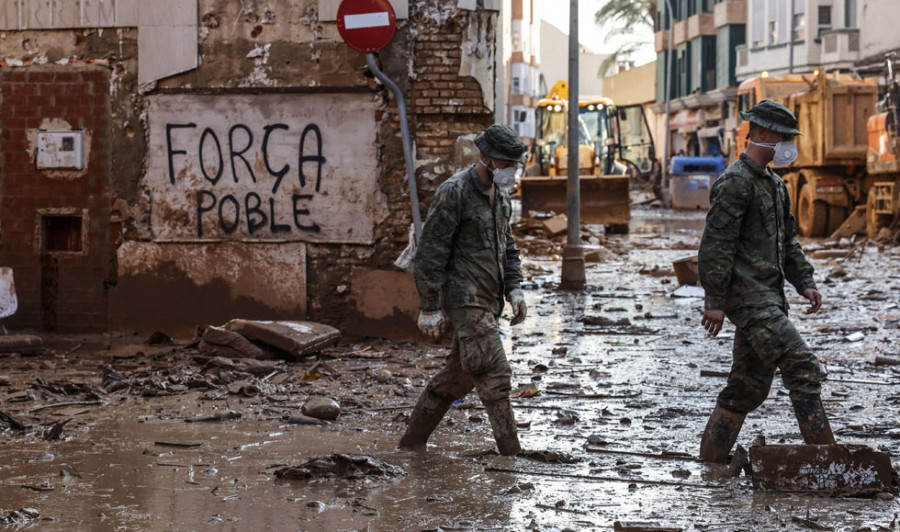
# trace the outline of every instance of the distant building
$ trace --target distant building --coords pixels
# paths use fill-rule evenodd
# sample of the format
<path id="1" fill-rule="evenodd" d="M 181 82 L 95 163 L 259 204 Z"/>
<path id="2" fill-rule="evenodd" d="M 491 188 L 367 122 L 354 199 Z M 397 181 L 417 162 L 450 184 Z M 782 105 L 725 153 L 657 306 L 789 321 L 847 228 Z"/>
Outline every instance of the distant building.
<path id="1" fill-rule="evenodd" d="M 496 122 L 510 124 L 527 143 L 535 137 L 535 109 L 537 101 L 541 96 L 539 85 L 540 45 L 540 32 L 535 17 L 534 0 L 504 0 L 500 9 L 501 25 L 498 60 Z"/>
<path id="2" fill-rule="evenodd" d="M 737 76 L 740 81 L 766 73 L 774 74 L 811 72 L 818 69 L 833 70 L 847 70 L 860 58 L 860 13 L 864 4 L 872 4 L 874 10 L 880 10 L 884 16 L 890 12 L 873 6 L 877 4 L 891 4 L 895 13 L 898 2 L 889 0 L 873 1 L 857 0 L 748 0 L 748 38 L 745 44 L 737 48 Z M 885 34 L 896 34 L 894 28 L 884 27 Z M 896 16 L 886 16 L 891 19 L 896 23 Z"/>
<path id="3" fill-rule="evenodd" d="M 670 154 L 729 156 L 733 154 L 737 88 L 734 50 L 745 43 L 748 0 L 671 0 L 675 23 L 672 29 L 669 25 L 669 14 L 663 2 L 657 13 L 655 47 L 657 53 L 656 104 L 651 108 L 661 115 L 664 110 L 669 34 L 672 30 L 673 49 L 671 100 L 671 116 L 668 126 Z M 664 139 L 657 139 L 658 149 L 663 150 Z M 769 0 L 776 3 L 786 0 Z"/>
<path id="4" fill-rule="evenodd" d="M 569 39 L 568 34 L 542 19 L 540 29 L 541 76 L 544 83 L 541 87 L 542 95 L 558 80 L 568 81 L 568 63 Z M 607 54 L 598 54 L 583 46 L 579 46 L 579 94 L 583 97 L 604 95 L 603 78 L 604 73 L 600 73 L 600 66 L 608 56 Z"/>

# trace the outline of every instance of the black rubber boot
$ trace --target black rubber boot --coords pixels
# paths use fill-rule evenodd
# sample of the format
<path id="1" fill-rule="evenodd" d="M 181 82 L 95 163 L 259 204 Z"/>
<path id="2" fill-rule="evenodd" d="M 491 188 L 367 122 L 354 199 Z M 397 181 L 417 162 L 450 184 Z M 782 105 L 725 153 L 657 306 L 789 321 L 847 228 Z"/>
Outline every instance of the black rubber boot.
<path id="1" fill-rule="evenodd" d="M 518 437 L 516 424 L 513 413 L 510 401 L 507 399 L 485 403 L 485 409 L 490 421 L 498 448 L 500 454 L 506 456 L 513 456 L 518 454 L 522 451 Z"/>
<path id="2" fill-rule="evenodd" d="M 452 404 L 452 402 L 444 399 L 426 389 L 420 396 L 410 416 L 407 429 L 399 443 L 400 448 L 406 450 L 424 450 L 428 439 L 442 419 Z"/>
<path id="3" fill-rule="evenodd" d="M 700 452 L 700 459 L 708 462 L 725 463 L 731 450 L 735 443 L 744 421 L 745 415 L 730 411 L 717 405 L 711 415 L 708 422 L 701 441 Z"/>
<path id="4" fill-rule="evenodd" d="M 806 444 L 831 445 L 836 444 L 830 425 L 822 403 L 820 395 L 811 395 L 803 400 L 792 400 L 793 407 L 798 421 L 801 434 Z"/>

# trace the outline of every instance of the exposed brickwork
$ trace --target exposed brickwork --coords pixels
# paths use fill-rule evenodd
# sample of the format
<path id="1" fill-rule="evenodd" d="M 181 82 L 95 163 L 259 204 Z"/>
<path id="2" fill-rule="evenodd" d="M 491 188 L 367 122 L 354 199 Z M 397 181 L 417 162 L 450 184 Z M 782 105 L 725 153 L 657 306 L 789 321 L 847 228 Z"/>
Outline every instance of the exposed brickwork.
<path id="1" fill-rule="evenodd" d="M 109 73 L 105 68 L 79 65 L 59 67 L 35 67 L 0 70 L 0 132 L 0 164 L 2 168 L 0 215 L 3 230 L 0 263 L 14 269 L 19 311 L 7 321 L 12 327 L 74 332 L 106 331 L 106 295 L 104 282 L 110 277 L 109 202 L 106 184 L 110 170 L 108 160 Z M 29 137 L 33 138 L 43 119 L 63 120 L 90 138 L 90 151 L 85 153 L 87 170 L 81 177 L 37 170 Z M 77 216 L 83 214 L 83 252 L 42 253 L 41 212 Z"/>
<path id="2" fill-rule="evenodd" d="M 440 25 L 427 20 L 418 21 L 419 33 L 415 40 L 413 54 L 416 76 L 410 88 L 410 112 L 415 115 L 417 156 L 421 158 L 446 157 L 452 154 L 459 135 L 475 132 L 492 123 L 493 115 L 484 102 L 484 96 L 479 81 L 472 77 L 460 75 L 465 30 L 471 17 L 481 17 L 483 23 L 488 23 L 490 15 L 483 12 L 459 11 L 456 15 Z"/>

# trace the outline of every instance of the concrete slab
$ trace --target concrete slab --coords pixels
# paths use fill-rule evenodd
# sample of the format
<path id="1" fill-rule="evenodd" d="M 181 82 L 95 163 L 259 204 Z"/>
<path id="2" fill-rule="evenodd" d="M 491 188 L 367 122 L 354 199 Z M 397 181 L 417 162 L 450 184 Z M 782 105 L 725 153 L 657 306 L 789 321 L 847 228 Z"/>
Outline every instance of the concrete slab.
<path id="1" fill-rule="evenodd" d="M 892 477 L 893 471 L 889 455 L 866 448 L 853 451 L 842 445 L 768 445 L 750 447 L 750 462 L 754 486 L 766 490 L 793 492 L 823 492 L 833 496 L 870 496 L 877 493 L 892 491 Z"/>
<path id="2" fill-rule="evenodd" d="M 324 348 L 335 345 L 340 339 L 340 331 L 333 327 L 319 323 L 300 321 L 258 321 L 235 319 L 230 321 L 225 325 L 225 329 L 239 333 L 246 337 L 275 347 L 295 357 L 302 357 L 317 352 Z"/>

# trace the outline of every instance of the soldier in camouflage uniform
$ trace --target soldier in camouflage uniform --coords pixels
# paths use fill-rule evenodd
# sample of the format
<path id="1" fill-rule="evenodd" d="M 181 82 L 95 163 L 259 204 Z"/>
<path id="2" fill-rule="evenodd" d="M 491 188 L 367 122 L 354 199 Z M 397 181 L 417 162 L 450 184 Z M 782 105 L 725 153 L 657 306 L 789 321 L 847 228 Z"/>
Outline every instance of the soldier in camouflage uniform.
<path id="1" fill-rule="evenodd" d="M 720 331 L 725 315 L 736 327 L 733 350 L 733 363 L 726 387 L 721 392 L 702 438 L 700 457 L 709 462 L 724 462 L 736 440 L 746 415 L 761 405 L 768 396 L 776 368 L 781 370 L 784 385 L 788 389 L 803 438 L 807 444 L 834 444 L 834 438 L 820 398 L 821 384 L 824 374 L 819 362 L 788 319 L 788 305 L 784 290 L 785 280 L 811 303 L 807 313 L 814 313 L 821 308 L 821 297 L 813 280 L 813 268 L 807 261 L 795 236 L 795 221 L 790 212 L 790 201 L 784 182 L 768 165 L 784 166 L 797 158 L 792 136 L 802 134 L 796 129 L 797 119 L 786 107 L 765 99 L 748 112 L 742 112 L 740 117 L 751 122 L 748 148 L 715 182 L 711 191 L 711 203 L 699 252 L 700 279 L 706 294 L 702 324 L 713 337 Z"/>
<path id="2" fill-rule="evenodd" d="M 437 341 L 445 330 L 448 317 L 456 331 L 445 367 L 428 382 L 411 415 L 408 428 L 400 442 L 401 449 L 424 449 L 428 438 L 454 401 L 462 398 L 475 388 L 486 409 L 500 453 L 504 455 L 516 455 L 521 451 L 509 397 L 511 389 L 511 370 L 502 346 L 498 323 L 506 298 L 515 310 L 512 325 L 520 323 L 526 316 L 526 305 L 520 287 L 522 276 L 519 252 L 510 230 L 511 203 L 505 188 L 514 183 L 516 166 L 526 149 L 514 130 L 505 125 L 493 125 L 477 136 L 474 142 L 482 154 L 478 163 L 454 175 L 438 188 L 428 213 L 415 258 L 414 273 L 421 301 L 421 309 L 418 324 L 423 333 Z"/>

